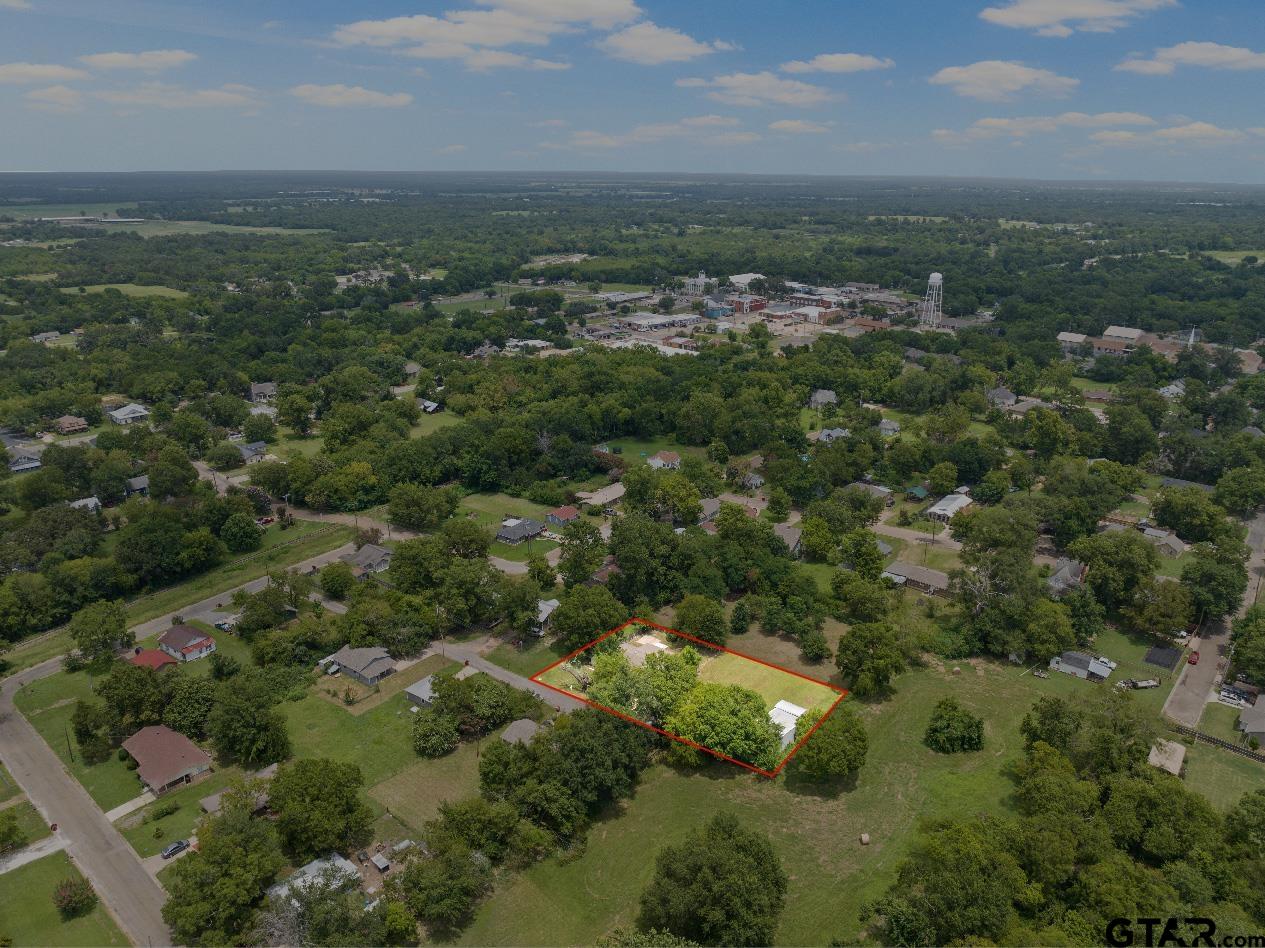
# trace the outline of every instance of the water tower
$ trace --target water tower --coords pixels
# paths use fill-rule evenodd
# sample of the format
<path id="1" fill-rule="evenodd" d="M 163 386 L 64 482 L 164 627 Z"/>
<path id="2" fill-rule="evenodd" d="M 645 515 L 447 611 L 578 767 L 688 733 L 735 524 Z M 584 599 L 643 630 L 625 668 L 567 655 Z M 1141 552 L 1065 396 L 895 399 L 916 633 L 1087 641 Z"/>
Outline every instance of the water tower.
<path id="1" fill-rule="evenodd" d="M 943 274 L 934 271 L 930 276 L 927 287 L 926 293 L 920 305 L 919 312 L 920 325 L 933 328 L 939 328 L 942 318 L 943 296 Z"/>

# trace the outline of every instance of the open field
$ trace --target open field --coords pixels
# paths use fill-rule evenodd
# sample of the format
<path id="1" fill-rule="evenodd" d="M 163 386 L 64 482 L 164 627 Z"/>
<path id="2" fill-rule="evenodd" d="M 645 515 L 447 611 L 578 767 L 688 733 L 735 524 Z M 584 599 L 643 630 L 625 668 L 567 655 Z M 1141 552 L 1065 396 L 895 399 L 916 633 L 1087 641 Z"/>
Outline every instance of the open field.
<path id="1" fill-rule="evenodd" d="M 568 653 L 545 638 L 527 640 L 532 644 L 520 649 L 508 644 L 499 645 L 486 656 L 488 660 L 501 667 L 527 678 L 565 656 Z"/>
<path id="2" fill-rule="evenodd" d="M 489 555 L 516 562 L 525 562 L 536 554 L 544 555 L 560 546 L 555 541 L 541 538 L 513 544 L 495 541 L 490 545 Z"/>
<path id="3" fill-rule="evenodd" d="M 0 934 L 11 939 L 14 946 L 123 946 L 129 943 L 100 903 L 84 916 L 67 921 L 62 919 L 53 904 L 52 892 L 61 879 L 82 877 L 65 852 L 56 852 L 5 874 L 0 889 Z"/>
<path id="4" fill-rule="evenodd" d="M 410 429 L 410 437 L 415 438 L 432 434 L 440 429 L 461 423 L 461 417 L 447 411 L 442 411 L 434 414 L 421 414 L 416 425 Z"/>
<path id="5" fill-rule="evenodd" d="M 410 747 L 402 750 L 410 760 L 402 770 L 369 789 L 368 796 L 415 833 L 422 833 L 425 822 L 438 816 L 440 803 L 451 802 L 477 795 L 479 747 L 475 742 L 463 742 L 451 753 L 435 760 L 417 758 Z M 497 734 L 484 738 L 484 742 L 499 740 Z"/>
<path id="6" fill-rule="evenodd" d="M 897 679 L 893 696 L 882 704 L 857 703 L 870 735 L 870 752 L 856 787 L 833 796 L 802 789 L 784 777 L 772 781 L 717 762 L 694 771 L 656 767 L 647 772 L 634 798 L 591 829 L 585 854 L 565 864 L 553 858 L 512 879 L 483 906 L 459 942 L 471 945 L 590 944 L 613 927 L 634 920 L 639 896 L 651 877 L 657 848 L 674 844 L 720 809 L 735 812 L 744 823 L 769 834 L 791 878 L 787 907 L 775 944 L 820 944 L 837 937 L 848 943 L 857 941 L 859 905 L 882 894 L 922 819 L 970 817 L 980 813 L 1008 813 L 1011 785 L 1002 768 L 1021 754 L 1020 712 L 1042 694 L 1093 694 L 1093 686 L 1059 674 L 1045 681 L 1023 674 L 1023 669 L 986 662 L 963 662 L 961 675 L 939 666 L 915 669 Z M 986 721 L 986 745 L 981 753 L 939 756 L 921 743 L 934 702 L 951 695 Z M 733 643 L 744 651 L 766 637 L 752 632 Z M 856 840 L 861 832 L 870 833 L 874 843 L 862 848 Z"/>
<path id="7" fill-rule="evenodd" d="M 78 294 L 81 289 L 89 293 L 102 293 L 108 289 L 117 290 L 126 296 L 145 297 L 186 298 L 189 294 L 185 291 L 161 285 L 149 286 L 127 283 L 118 284 L 96 284 L 83 287 L 62 287 L 61 292 L 69 294 Z"/>
<path id="8" fill-rule="evenodd" d="M 630 463 L 647 458 L 661 451 L 673 451 L 683 456 L 688 455 L 705 457 L 705 448 L 685 446 L 669 438 L 642 439 L 624 438 L 616 438 L 607 442 L 612 448 L 617 449 L 623 458 Z"/>
<path id="9" fill-rule="evenodd" d="M 1239 710 L 1216 702 L 1211 702 L 1206 705 L 1200 721 L 1198 730 L 1207 735 L 1235 744 L 1244 744 L 1244 733 L 1239 731 L 1236 726 L 1239 715 Z"/>
<path id="10" fill-rule="evenodd" d="M 486 493 L 468 495 L 460 500 L 458 507 L 458 515 L 464 515 L 495 532 L 506 517 L 529 518 L 543 522 L 546 513 L 552 508 L 524 499 L 501 493 L 486 494 Z"/>
<path id="11" fill-rule="evenodd" d="M 778 701 L 786 700 L 808 710 L 827 708 L 837 700 L 839 693 L 827 686 L 733 653 L 721 653 L 704 659 L 699 669 L 699 681 L 725 684 L 735 684 L 757 692 L 764 699 L 766 708 L 771 709 Z"/>
<path id="12" fill-rule="evenodd" d="M 1237 250 L 1235 251 L 1205 251 L 1206 254 L 1224 263 L 1235 265 L 1239 264 L 1245 257 L 1252 256 L 1261 260 L 1265 259 L 1265 250 Z"/>
<path id="13" fill-rule="evenodd" d="M 405 699 L 386 702 L 360 715 L 352 715 L 343 707 L 333 704 L 314 691 L 329 687 L 341 694 L 342 682 L 323 679 L 312 685 L 312 693 L 300 701 L 281 703 L 280 710 L 286 718 L 295 757 L 324 757 L 359 765 L 367 786 L 372 786 L 402 770 L 417 759 L 412 747 L 412 715 Z"/>
<path id="14" fill-rule="evenodd" d="M 136 203 L 116 203 L 48 204 L 0 204 L 0 217 L 8 216 L 21 220 L 46 217 L 97 216 L 116 216 L 119 210 L 131 212 L 136 208 Z"/>
<path id="15" fill-rule="evenodd" d="M 1261 788 L 1265 783 L 1265 765 L 1208 744 L 1187 745 L 1184 776 L 1185 781 L 1190 789 L 1206 797 L 1220 810 L 1227 810 L 1234 806 L 1244 794 Z M 1167 739 L 1176 739 L 1176 735 L 1166 734 Z"/>

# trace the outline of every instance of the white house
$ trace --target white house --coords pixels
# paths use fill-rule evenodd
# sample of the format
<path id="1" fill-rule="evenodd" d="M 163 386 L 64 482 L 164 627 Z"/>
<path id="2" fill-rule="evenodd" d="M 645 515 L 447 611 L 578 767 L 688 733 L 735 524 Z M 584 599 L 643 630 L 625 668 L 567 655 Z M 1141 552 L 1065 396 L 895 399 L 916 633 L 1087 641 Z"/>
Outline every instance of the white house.
<path id="1" fill-rule="evenodd" d="M 959 493 L 955 493 L 943 497 L 927 510 L 927 518 L 946 524 L 951 520 L 954 515 L 972 504 L 971 498 Z"/>
<path id="2" fill-rule="evenodd" d="M 745 291 L 753 281 L 766 279 L 763 274 L 755 273 L 745 273 L 743 274 L 733 275 L 729 277 L 729 283 L 734 286 Z"/>
<path id="3" fill-rule="evenodd" d="M 1112 667 L 1098 658 L 1083 652 L 1075 651 L 1067 651 L 1050 659 L 1049 668 L 1083 679 L 1096 682 L 1106 680 L 1112 672 Z"/>
<path id="4" fill-rule="evenodd" d="M 140 421 L 146 421 L 149 417 L 149 411 L 142 405 L 135 403 L 131 403 L 120 408 L 110 411 L 106 414 L 115 425 L 128 425 Z"/>

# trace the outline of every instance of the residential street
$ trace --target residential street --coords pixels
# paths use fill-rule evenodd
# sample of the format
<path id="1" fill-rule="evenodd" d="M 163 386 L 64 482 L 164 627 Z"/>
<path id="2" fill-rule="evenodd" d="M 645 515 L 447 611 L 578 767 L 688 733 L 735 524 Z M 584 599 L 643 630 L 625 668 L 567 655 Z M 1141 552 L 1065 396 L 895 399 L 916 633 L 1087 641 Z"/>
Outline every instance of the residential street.
<path id="1" fill-rule="evenodd" d="M 1196 665 L 1185 664 L 1164 706 L 1163 712 L 1165 716 L 1180 724 L 1193 728 L 1197 728 L 1207 702 L 1214 698 L 1226 668 L 1230 634 L 1229 620 L 1206 625 L 1199 637 L 1191 643 L 1191 649 L 1200 652 L 1200 662 Z M 1248 584 L 1243 603 L 1237 615 L 1241 615 L 1256 601 L 1265 573 L 1265 511 L 1248 523 L 1247 543 L 1250 549 L 1248 564 Z"/>
<path id="2" fill-rule="evenodd" d="M 471 642 L 434 644 L 423 654 L 439 654 L 456 661 L 466 663 L 496 679 L 523 691 L 527 691 L 558 711 L 567 712 L 585 707 L 584 703 L 501 667 L 485 659 L 480 653 L 484 649 L 496 643 L 486 638 Z"/>
<path id="3" fill-rule="evenodd" d="M 46 819 L 59 825 L 59 833 L 71 858 L 87 878 L 124 933 L 137 945 L 169 945 L 170 935 L 160 913 L 166 894 L 144 867 L 137 855 L 35 730 L 15 708 L 12 697 L 25 684 L 58 672 L 61 659 L 54 659 L 0 681 L 0 746 L 3 750 L 3 762 L 26 795 Z"/>

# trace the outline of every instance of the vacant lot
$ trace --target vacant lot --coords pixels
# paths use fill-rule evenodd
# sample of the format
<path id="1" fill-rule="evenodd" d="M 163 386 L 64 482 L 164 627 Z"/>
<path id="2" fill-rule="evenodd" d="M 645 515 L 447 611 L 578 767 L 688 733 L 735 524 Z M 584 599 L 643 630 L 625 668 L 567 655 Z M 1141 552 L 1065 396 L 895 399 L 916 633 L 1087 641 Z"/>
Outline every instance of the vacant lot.
<path id="1" fill-rule="evenodd" d="M 286 717 L 295 757 L 319 758 L 323 757 L 359 765 L 367 786 L 373 786 L 417 761 L 412 746 L 412 715 L 404 699 L 386 702 L 358 716 L 314 693 L 300 701 L 283 703 L 279 708 Z M 338 692 L 342 685 L 322 680 L 313 685 L 313 689 L 332 687 Z"/>
<path id="2" fill-rule="evenodd" d="M 459 503 L 457 515 L 464 515 L 494 532 L 499 528 L 503 520 L 510 518 L 529 518 L 542 522 L 550 507 L 501 493 L 483 494 L 485 493 L 467 495 Z"/>
<path id="3" fill-rule="evenodd" d="M 101 293 L 108 289 L 117 290 L 126 296 L 141 297 L 152 297 L 183 298 L 188 296 L 187 292 L 175 288 L 159 285 L 149 286 L 126 283 L 116 284 L 96 284 L 83 287 L 72 287 L 62 288 L 62 293 L 76 294 L 83 290 L 89 293 Z"/>
<path id="4" fill-rule="evenodd" d="M 19 946 L 123 946 L 129 944 L 101 904 L 97 904 L 88 915 L 64 922 L 53 905 L 52 894 L 57 883 L 63 879 L 82 877 L 63 851 L 42 858 L 5 874 L 0 889 L 0 934 L 12 939 L 12 944 Z"/>
<path id="5" fill-rule="evenodd" d="M 699 669 L 699 681 L 739 685 L 757 692 L 764 700 L 767 708 L 771 709 L 778 701 L 785 700 L 809 710 L 827 708 L 838 699 L 839 693 L 825 685 L 736 654 L 723 653 L 705 659 Z"/>
<path id="6" fill-rule="evenodd" d="M 408 757 L 407 765 L 403 770 L 372 787 L 368 792 L 369 796 L 414 833 L 420 834 L 426 822 L 438 816 L 440 803 L 455 801 L 477 795 L 479 746 L 467 741 L 447 756 L 432 760 L 424 760 L 416 757 L 410 747 L 404 750 Z M 483 741 L 500 740 L 495 734 Z"/>

